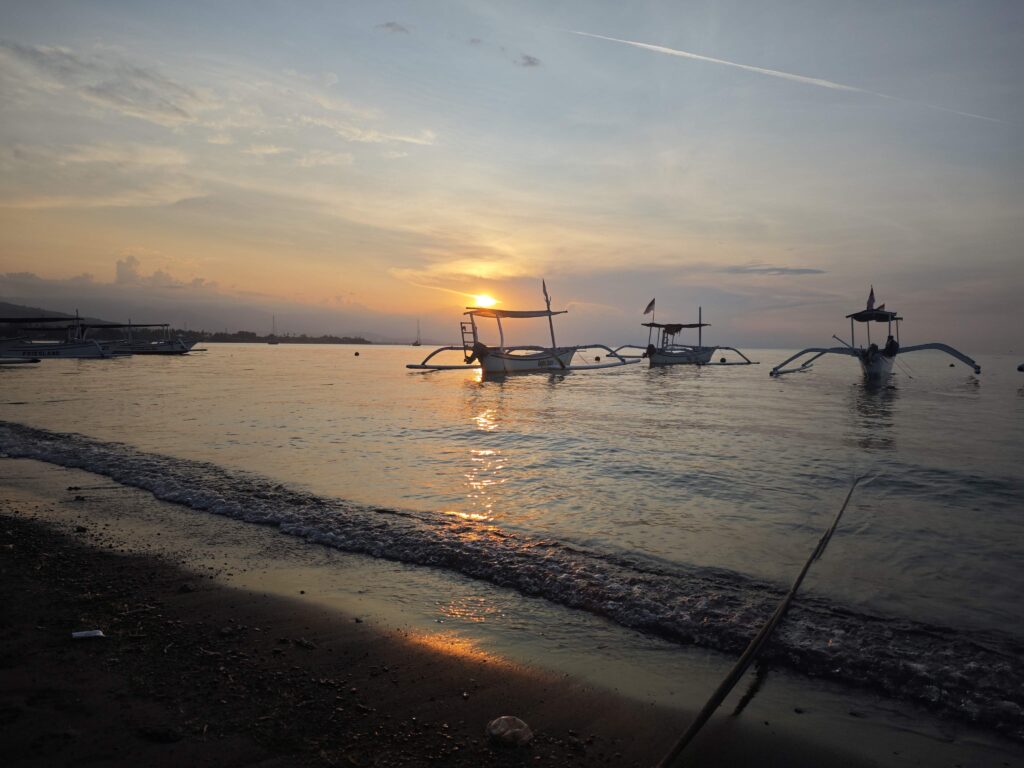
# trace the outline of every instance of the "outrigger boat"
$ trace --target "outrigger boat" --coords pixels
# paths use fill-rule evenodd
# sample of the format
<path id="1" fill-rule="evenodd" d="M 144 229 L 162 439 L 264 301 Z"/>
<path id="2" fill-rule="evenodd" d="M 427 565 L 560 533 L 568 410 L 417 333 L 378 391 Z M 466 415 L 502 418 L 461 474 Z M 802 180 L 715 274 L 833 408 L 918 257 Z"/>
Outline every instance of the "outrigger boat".
<path id="1" fill-rule="evenodd" d="M 606 345 L 595 344 L 560 346 L 556 343 L 552 319 L 554 315 L 563 314 L 568 310 L 553 311 L 545 283 L 541 281 L 547 308 L 543 310 L 508 310 L 468 306 L 464 315 L 469 319 L 461 321 L 462 346 L 446 346 L 435 349 L 419 364 L 407 364 L 407 368 L 415 370 L 455 370 L 479 367 L 485 375 L 504 375 L 537 372 L 564 372 L 618 367 L 640 361 L 623 357 Z M 548 318 L 551 346 L 520 345 L 512 346 L 505 345 L 503 319 Z M 499 345 L 491 346 L 481 341 L 477 321 L 479 317 L 496 320 L 499 337 Z M 615 361 L 574 364 L 573 359 L 578 352 L 602 349 Z M 447 351 L 461 351 L 465 362 L 460 365 L 447 365 L 429 362 L 437 355 Z"/>
<path id="2" fill-rule="evenodd" d="M 65 327 L 65 341 L 37 341 L 24 336 L 12 338 L 0 339 L 0 357 L 24 359 L 64 358 L 87 359 L 106 358 L 117 356 L 112 345 L 85 338 L 82 324 L 76 313 L 76 318 L 57 317 L 0 318 L 0 324 L 28 324 L 37 325 L 74 320 L 73 324 Z M 26 328 L 30 331 L 45 331 L 62 330 L 52 328 Z"/>
<path id="3" fill-rule="evenodd" d="M 844 346 L 827 348 L 819 347 L 807 348 L 788 358 L 770 371 L 770 375 L 774 377 L 795 372 L 804 372 L 810 369 L 814 361 L 826 354 L 837 354 L 856 357 L 861 365 L 865 379 L 870 382 L 882 382 L 890 375 L 897 355 L 926 350 L 936 350 L 948 354 L 972 368 L 976 374 L 980 374 L 981 368 L 974 360 L 948 345 L 937 342 L 901 347 L 899 341 L 899 323 L 902 319 L 897 312 L 886 310 L 884 303 L 875 309 L 874 291 L 872 286 L 865 309 L 846 316 L 850 321 L 851 336 L 849 344 L 834 335 Z M 888 331 L 886 343 L 882 348 L 871 341 L 870 327 L 872 322 L 887 323 Z M 865 323 L 868 347 L 856 347 L 855 323 Z M 798 366 L 789 368 L 784 367 L 805 355 L 813 355 Z"/>
<path id="4" fill-rule="evenodd" d="M 115 328 L 126 328 L 128 335 L 127 340 L 120 342 L 116 348 L 119 352 L 144 355 L 182 355 L 191 352 L 197 341 L 186 341 L 179 337 L 172 338 L 170 334 L 170 327 L 168 323 L 134 324 L 130 322 L 126 324 L 104 324 L 90 327 Z M 137 328 L 159 328 L 162 332 L 162 338 L 151 341 L 135 341 L 132 331 Z"/>
<path id="5" fill-rule="evenodd" d="M 651 368 L 682 364 L 703 366 L 710 365 L 744 365 L 757 364 L 736 348 L 723 346 L 704 346 L 702 342 L 702 329 L 711 325 L 702 321 L 702 308 L 698 307 L 698 323 L 658 323 L 654 321 L 640 324 L 649 329 L 648 346 L 626 345 L 618 348 L 616 352 L 625 349 L 644 350 L 640 355 L 622 355 L 626 357 L 648 359 Z M 686 329 L 698 329 L 698 345 L 683 344 L 677 341 L 677 336 Z M 718 362 L 712 362 L 712 357 L 717 350 L 733 351 L 741 357 L 743 361 L 727 361 L 724 357 Z M 644 314 L 653 311 L 653 299 Z M 651 336 L 657 330 L 656 339 Z"/>

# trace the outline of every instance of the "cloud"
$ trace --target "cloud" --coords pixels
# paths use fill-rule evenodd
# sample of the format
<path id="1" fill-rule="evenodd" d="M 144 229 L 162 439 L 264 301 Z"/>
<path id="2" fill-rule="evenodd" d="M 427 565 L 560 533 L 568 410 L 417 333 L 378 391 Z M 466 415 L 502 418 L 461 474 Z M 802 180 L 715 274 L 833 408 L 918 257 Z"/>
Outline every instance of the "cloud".
<path id="1" fill-rule="evenodd" d="M 184 166 L 188 164 L 189 158 L 183 151 L 173 147 L 129 143 L 117 145 L 113 144 L 83 145 L 75 146 L 69 151 L 57 157 L 57 164 L 111 164 L 120 166 L 151 167 Z"/>
<path id="2" fill-rule="evenodd" d="M 122 259 L 117 260 L 115 267 L 115 283 L 120 284 L 136 285 L 141 283 L 138 267 L 140 263 L 137 257 L 130 255 Z"/>
<path id="3" fill-rule="evenodd" d="M 188 179 L 159 182 L 145 181 L 138 184 L 135 188 L 94 193 L 66 194 L 38 194 L 16 198 L 0 199 L 0 208 L 23 210 L 122 208 L 146 208 L 166 206 L 206 196 L 206 190 Z"/>
<path id="4" fill-rule="evenodd" d="M 378 30 L 379 28 L 392 33 L 409 34 L 409 29 L 397 22 L 391 21 L 377 25 Z"/>
<path id="5" fill-rule="evenodd" d="M 353 165 L 354 159 L 353 155 L 349 153 L 333 152 L 322 150 L 314 150 L 304 154 L 297 160 L 297 164 L 301 167 L 307 168 L 328 166 L 331 167 L 341 167 Z"/>
<path id="6" fill-rule="evenodd" d="M 109 53 L 80 55 L 65 48 L 0 43 L 0 52 L 8 70 L 17 69 L 17 74 L 8 73 L 6 78 L 17 77 L 21 88 L 52 93 L 72 92 L 84 101 L 123 114 L 167 127 L 174 127 L 197 122 L 199 112 L 214 106 L 207 96 L 175 81 L 154 69 L 134 65 Z"/>
<path id="7" fill-rule="evenodd" d="M 261 156 L 272 156 L 292 152 L 291 148 L 282 147 L 274 145 L 251 145 L 243 152 L 246 154 Z"/>
<path id="8" fill-rule="evenodd" d="M 91 209 L 110 207 L 151 207 L 167 205 L 207 195 L 208 186 L 190 173 L 190 155 L 174 147 L 129 142 L 121 144 L 83 144 L 61 149 L 34 145 L 18 145 L 0 149 L 0 166 L 10 183 L 0 193 L 0 208 L 35 210 L 64 208 Z"/>
<path id="9" fill-rule="evenodd" d="M 203 290 L 208 293 L 217 290 L 217 284 L 200 277 L 195 277 L 190 280 L 182 280 L 175 277 L 165 270 L 158 269 L 147 276 L 140 271 L 141 261 L 137 256 L 130 254 L 115 261 L 115 277 L 112 285 L 119 286 L 128 286 L 175 290 L 186 288 L 193 290 Z"/>
<path id="10" fill-rule="evenodd" d="M 623 44 L 659 53 L 736 68 L 754 73 L 833 90 L 864 94 L 962 116 L 991 122 L 1002 123 L 1007 122 L 996 118 L 965 112 L 843 84 L 828 80 L 801 75 L 714 58 L 690 52 L 662 46 L 610 37 L 579 31 L 571 31 L 571 34 Z"/>
<path id="11" fill-rule="evenodd" d="M 350 121 L 334 117 L 305 115 L 299 119 L 302 124 L 322 127 L 332 131 L 347 141 L 355 143 L 405 143 L 417 145 L 432 145 L 436 139 L 436 135 L 433 131 L 425 129 L 421 131 L 419 136 L 414 136 L 381 132 L 375 129 L 357 126 Z"/>
<path id="12" fill-rule="evenodd" d="M 541 61 L 536 57 L 524 53 L 515 63 L 519 66 L 528 68 L 541 66 Z"/>
<path id="13" fill-rule="evenodd" d="M 390 268 L 389 273 L 396 278 L 422 287 L 441 288 L 443 284 L 475 282 L 482 280 L 491 281 L 499 281 L 531 276 L 537 272 L 533 265 L 495 255 L 474 255 L 466 258 L 449 257 L 415 268 Z"/>
<path id="14" fill-rule="evenodd" d="M 811 268 L 795 268 L 758 264 L 750 264 L 748 265 L 731 266 L 722 269 L 721 273 L 734 274 L 788 275 L 826 274 L 826 270 Z"/>

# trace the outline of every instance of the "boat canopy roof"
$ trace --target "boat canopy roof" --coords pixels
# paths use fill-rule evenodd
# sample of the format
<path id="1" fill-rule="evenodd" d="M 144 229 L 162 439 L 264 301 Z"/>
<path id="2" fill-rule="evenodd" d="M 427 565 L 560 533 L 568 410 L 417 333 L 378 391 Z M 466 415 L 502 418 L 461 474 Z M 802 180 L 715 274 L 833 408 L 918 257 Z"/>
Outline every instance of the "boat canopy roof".
<path id="1" fill-rule="evenodd" d="M 82 324 L 82 327 L 89 328 L 136 328 L 159 327 L 167 327 L 170 323 L 94 323 L 90 324 Z"/>
<path id="2" fill-rule="evenodd" d="M 890 322 L 896 320 L 902 320 L 896 313 L 881 309 L 867 309 L 845 316 L 858 322 Z"/>
<path id="3" fill-rule="evenodd" d="M 659 328 L 665 329 L 667 333 L 671 335 L 679 332 L 683 329 L 687 329 L 709 327 L 711 323 L 667 324 L 652 322 L 648 323 L 642 323 L 642 327 Z"/>
<path id="4" fill-rule="evenodd" d="M 6 318 L 0 318 L 0 323 L 5 324 L 11 324 L 53 322 L 73 322 L 76 318 L 68 316 L 69 317 L 28 317 Z"/>
<path id="5" fill-rule="evenodd" d="M 465 314 L 483 317 L 500 319 L 507 318 L 530 318 L 549 317 L 554 315 L 563 314 L 568 310 L 553 311 L 549 310 L 507 310 L 486 308 L 468 307 Z"/>

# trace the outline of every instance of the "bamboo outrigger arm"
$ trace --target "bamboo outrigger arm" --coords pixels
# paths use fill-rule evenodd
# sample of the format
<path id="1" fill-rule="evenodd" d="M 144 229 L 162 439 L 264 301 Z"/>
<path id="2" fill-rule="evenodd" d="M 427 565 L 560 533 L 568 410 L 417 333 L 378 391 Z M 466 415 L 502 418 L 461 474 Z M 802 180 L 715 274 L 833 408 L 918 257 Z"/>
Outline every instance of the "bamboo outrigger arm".
<path id="1" fill-rule="evenodd" d="M 449 351 L 465 352 L 464 347 L 460 346 L 444 346 L 436 349 L 432 352 L 419 364 L 407 364 L 406 369 L 429 370 L 452 370 L 472 368 L 481 368 L 480 363 L 470 364 L 465 363 L 457 365 L 440 365 L 436 364 L 428 365 L 428 362 L 436 355 L 442 352 Z"/>
<path id="2" fill-rule="evenodd" d="M 619 347 L 612 351 L 613 353 L 620 358 L 639 359 L 643 358 L 646 352 L 646 347 L 638 345 L 627 344 Z M 641 354 L 621 354 L 621 351 L 626 349 L 633 349 L 638 350 Z"/>
<path id="3" fill-rule="evenodd" d="M 856 351 L 848 347 L 843 347 L 821 348 L 816 347 L 805 349 L 793 355 L 775 367 L 770 372 L 770 376 L 775 377 L 790 373 L 805 371 L 812 367 L 812 363 L 819 358 L 826 354 L 840 354 L 848 356 L 856 356 Z M 815 353 L 800 365 L 793 368 L 785 369 L 784 366 L 793 361 L 807 354 Z"/>
<path id="4" fill-rule="evenodd" d="M 973 369 L 975 374 L 981 374 L 981 367 L 976 361 L 953 348 L 947 345 L 940 343 L 935 342 L 926 344 L 914 345 L 900 348 L 899 354 L 905 354 L 912 351 L 927 350 L 932 349 L 944 352 L 959 360 Z"/>
<path id="5" fill-rule="evenodd" d="M 558 366 L 552 366 L 548 371 L 553 372 L 600 369 L 618 367 L 639 362 L 639 358 L 633 359 L 628 359 L 618 354 L 616 350 L 602 344 L 586 344 L 572 347 L 574 354 L 579 353 L 584 350 L 597 349 L 605 350 L 607 356 L 616 360 L 600 363 Z M 434 356 L 443 352 L 454 351 L 465 353 L 466 349 L 462 346 L 444 346 L 436 349 L 426 356 L 420 364 L 407 364 L 405 368 L 415 370 L 461 370 L 481 367 L 480 362 L 448 365 L 434 364 L 429 362 Z M 543 352 L 551 351 L 547 347 L 533 345 L 518 345 L 514 347 L 507 347 L 506 350 Z"/>
<path id="6" fill-rule="evenodd" d="M 592 364 L 574 365 L 570 366 L 567 370 L 591 370 L 595 369 L 617 367 L 636 363 L 640 362 L 640 358 L 626 355 L 619 355 L 618 350 L 614 350 L 603 344 L 587 344 L 577 346 L 576 350 L 578 354 L 581 350 L 594 349 L 604 349 L 607 353 L 606 357 L 612 357 L 616 359 L 616 362 L 597 363 Z"/>
<path id="7" fill-rule="evenodd" d="M 760 364 L 760 362 L 750 360 L 743 352 L 736 348 L 723 346 L 718 346 L 715 350 L 726 350 L 736 352 L 741 358 L 742 356 L 744 362 L 734 361 L 736 362 L 723 362 L 707 363 L 702 365 L 708 366 L 713 365 L 747 365 Z"/>

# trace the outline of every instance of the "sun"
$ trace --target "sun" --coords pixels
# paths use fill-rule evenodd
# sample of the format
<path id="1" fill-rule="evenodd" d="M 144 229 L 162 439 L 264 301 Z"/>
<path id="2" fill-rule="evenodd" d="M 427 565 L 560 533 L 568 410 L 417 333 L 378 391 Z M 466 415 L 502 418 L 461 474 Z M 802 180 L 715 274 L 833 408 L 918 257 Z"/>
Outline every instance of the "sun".
<path id="1" fill-rule="evenodd" d="M 493 306 L 499 301 L 488 295 L 474 295 L 474 306 L 481 308 L 488 308 Z"/>

